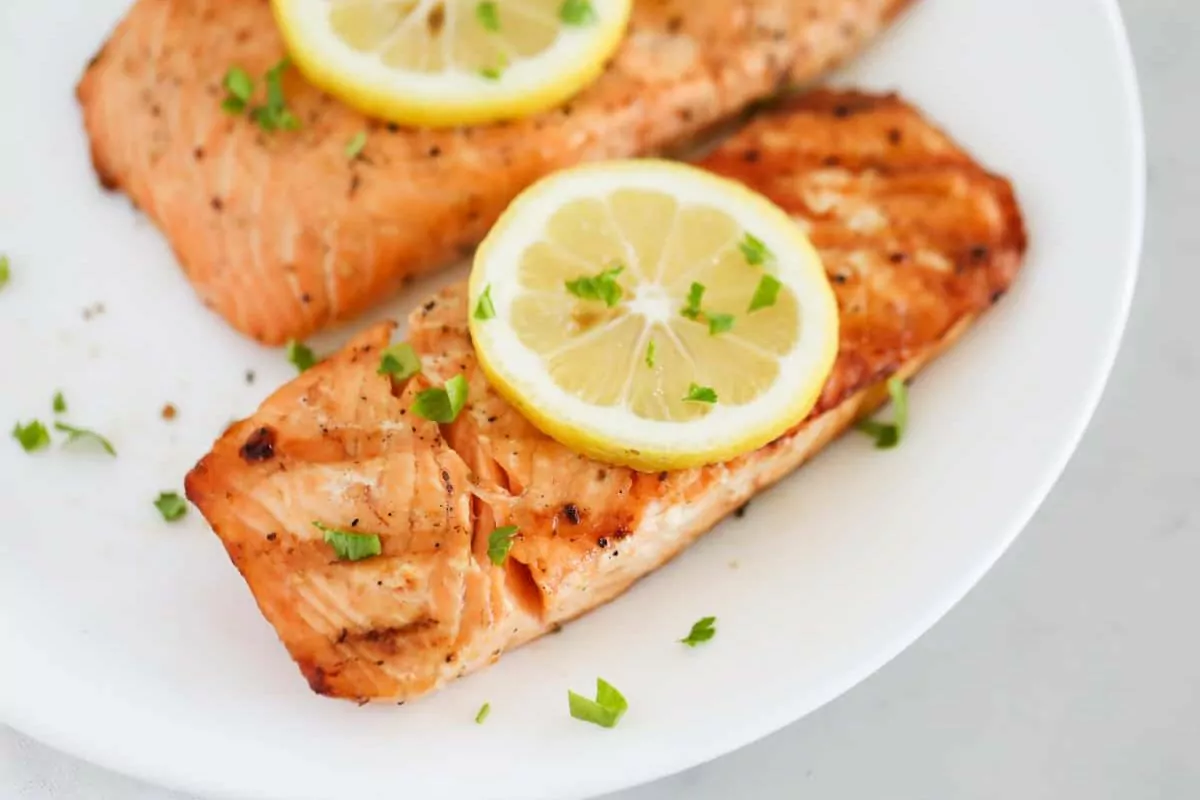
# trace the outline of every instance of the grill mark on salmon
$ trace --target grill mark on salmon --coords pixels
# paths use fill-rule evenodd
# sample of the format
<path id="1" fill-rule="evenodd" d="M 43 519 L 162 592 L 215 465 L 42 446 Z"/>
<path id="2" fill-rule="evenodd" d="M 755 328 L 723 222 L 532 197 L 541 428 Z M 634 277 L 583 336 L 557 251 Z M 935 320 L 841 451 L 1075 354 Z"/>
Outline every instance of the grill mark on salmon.
<path id="1" fill-rule="evenodd" d="M 407 278 L 469 254 L 513 197 L 541 176 L 578 162 L 660 151 L 694 136 L 783 85 L 807 81 L 855 53 L 911 0 L 745 0 L 697 3 L 693 0 L 639 0 L 627 36 L 602 78 L 562 108 L 510 123 L 436 131 L 381 124 L 335 101 L 290 70 L 283 76 L 288 103 L 304 124 L 301 131 L 265 134 L 244 116 L 230 116 L 220 109 L 223 75 L 234 64 L 260 76 L 284 55 L 267 0 L 138 0 L 88 66 L 77 88 L 95 167 L 102 186 L 123 191 L 163 230 L 198 297 L 240 331 L 264 343 L 279 344 L 349 317 L 393 293 Z M 362 130 L 370 133 L 362 157 L 347 161 L 343 149 Z"/>
<path id="2" fill-rule="evenodd" d="M 220 537 L 263 611 L 316 693 L 356 700 L 407 700 L 496 660 L 503 653 L 613 598 L 799 465 L 886 398 L 885 378 L 909 378 L 951 344 L 1010 287 L 1027 246 L 1020 212 L 1009 183 L 979 167 L 947 137 L 895 96 L 819 92 L 790 100 L 752 124 L 705 159 L 702 166 L 764 191 L 810 231 L 834 286 L 841 318 L 839 355 L 816 408 L 804 422 L 758 451 L 709 467 L 649 474 L 591 461 L 541 434 L 492 390 L 476 364 L 468 332 L 465 286 L 452 286 L 413 311 L 408 338 L 422 358 L 423 373 L 396 384 L 375 372 L 380 352 L 390 341 L 393 325 L 378 324 L 360 333 L 346 348 L 278 390 L 248 419 L 234 425 L 187 476 L 187 492 Z M 406 412 L 417 391 L 461 373 L 469 381 L 469 402 L 455 422 L 440 427 Z M 310 523 L 314 520 L 380 534 L 383 555 L 359 562 L 336 562 Z M 248 436 L 265 426 L 277 432 L 273 459 L 249 462 L 238 454 Z M 520 527 L 503 568 L 487 559 L 487 534 L 508 523 Z"/>

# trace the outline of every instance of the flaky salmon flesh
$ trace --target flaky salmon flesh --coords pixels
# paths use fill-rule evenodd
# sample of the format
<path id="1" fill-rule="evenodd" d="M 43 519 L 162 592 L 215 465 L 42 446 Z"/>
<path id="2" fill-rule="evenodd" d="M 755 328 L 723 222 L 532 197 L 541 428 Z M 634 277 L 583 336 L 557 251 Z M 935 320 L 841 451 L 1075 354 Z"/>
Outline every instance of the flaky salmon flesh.
<path id="1" fill-rule="evenodd" d="M 510 123 L 439 131 L 399 128 L 365 117 L 308 84 L 293 68 L 283 75 L 286 101 L 302 123 L 301 130 L 266 133 L 246 117 L 222 112 L 222 78 L 232 65 L 261 76 L 285 54 L 267 0 L 138 0 L 88 67 L 77 89 L 97 174 L 105 186 L 123 191 L 162 229 L 201 300 L 243 333 L 268 344 L 299 338 L 391 296 L 406 279 L 469 254 L 516 194 L 540 177 L 578 162 L 651 153 L 687 139 L 783 85 L 810 79 L 854 53 L 911 0 L 637 0 L 627 36 L 602 78 L 571 102 L 550 112 Z M 345 145 L 363 131 L 369 135 L 360 156 L 348 160 Z"/>
<path id="2" fill-rule="evenodd" d="M 707 158 L 702 166 L 745 183 L 769 196 L 807 230 L 822 256 L 840 308 L 840 352 L 816 408 L 802 424 L 757 451 L 711 467 L 647 474 L 588 460 L 541 433 L 494 392 L 478 367 L 468 332 L 465 285 L 459 284 L 431 298 L 410 316 L 408 338 L 421 357 L 424 372 L 402 382 L 377 373 L 393 332 L 392 324 L 371 326 L 336 354 L 272 394 L 251 417 L 232 426 L 186 478 L 187 495 L 205 515 L 314 692 L 358 701 L 411 699 L 498 659 L 500 655 L 613 598 L 681 550 L 754 494 L 783 477 L 884 399 L 886 378 L 911 376 L 949 345 L 1007 290 L 1027 247 L 1021 216 L 1010 184 L 975 165 L 953 142 L 897 98 L 823 92 L 801 97 L 765 114 Z M 410 412 L 416 393 L 462 373 L 469 382 L 468 404 L 453 423 L 438 426 Z M 357 562 L 338 561 L 312 522 L 380 536 L 383 554 Z M 489 533 L 508 524 L 519 528 L 506 563 L 494 567 L 487 554 Z"/>

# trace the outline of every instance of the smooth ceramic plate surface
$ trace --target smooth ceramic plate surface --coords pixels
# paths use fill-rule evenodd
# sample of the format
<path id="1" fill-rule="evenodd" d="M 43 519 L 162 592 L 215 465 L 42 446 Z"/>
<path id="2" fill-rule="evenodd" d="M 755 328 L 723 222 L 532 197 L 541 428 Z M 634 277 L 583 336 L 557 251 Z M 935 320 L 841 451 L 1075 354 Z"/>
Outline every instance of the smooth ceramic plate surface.
<path id="1" fill-rule="evenodd" d="M 1029 219 L 1033 248 L 1022 279 L 996 311 L 913 388 L 911 434 L 896 452 L 878 453 L 864 437 L 851 436 L 612 605 L 420 704 L 361 708 L 311 695 L 199 514 L 169 527 L 150 504 L 160 490 L 181 488 L 182 475 L 220 430 L 293 373 L 281 354 L 243 341 L 197 303 L 159 233 L 121 197 L 101 193 L 92 174 L 72 92 L 74 81 L 126 3 L 7 0 L 0 9 L 0 176 L 0 250 L 11 254 L 15 278 L 0 295 L 0 424 L 49 415 L 52 392 L 65 390 L 73 421 L 109 433 L 120 453 L 116 461 L 86 450 L 55 450 L 28 457 L 6 438 L 0 448 L 0 719 L 57 747 L 109 767 L 194 792 L 275 798 L 563 798 L 616 789 L 685 768 L 763 736 L 843 692 L 898 653 L 963 595 L 1012 540 L 1059 474 L 1098 398 L 1117 345 L 1133 287 L 1143 207 L 1143 145 L 1131 64 L 1114 4 L 1098 0 L 925 0 L 869 55 L 837 80 L 902 91 L 993 168 L 1013 177 Z M 632 708 L 616 731 L 580 724 L 567 716 L 566 689 L 590 691 L 598 674 L 625 691 Z M 718 615 L 720 632 L 710 645 L 692 651 L 676 643 L 696 618 Z M 383 313 L 401 316 L 435 281 L 391 302 Z M 485 726 L 471 721 L 483 701 L 493 704 Z M 345 329 L 315 342 L 323 350 L 349 335 Z M 173 423 L 158 416 L 166 401 L 180 408 Z M 85 321 L 82 311 L 98 301 L 106 310 Z"/>

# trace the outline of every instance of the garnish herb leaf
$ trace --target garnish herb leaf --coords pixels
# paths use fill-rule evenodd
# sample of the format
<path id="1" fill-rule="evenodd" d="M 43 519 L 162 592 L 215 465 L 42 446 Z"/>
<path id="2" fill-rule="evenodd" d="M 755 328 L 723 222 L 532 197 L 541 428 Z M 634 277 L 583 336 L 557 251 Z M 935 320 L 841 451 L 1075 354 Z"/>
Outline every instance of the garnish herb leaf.
<path id="1" fill-rule="evenodd" d="M 56 421 L 53 426 L 57 430 L 68 434 L 68 444 L 81 440 L 89 439 L 96 442 L 110 455 L 115 457 L 116 453 L 115 449 L 109 440 L 103 436 L 93 431 L 87 429 L 75 427 L 65 423 Z"/>
<path id="2" fill-rule="evenodd" d="M 716 403 L 718 398 L 716 392 L 711 387 L 701 386 L 693 382 L 689 386 L 686 396 L 682 399 L 685 401 L 690 401 L 708 403 Z"/>
<path id="3" fill-rule="evenodd" d="M 690 647 L 694 647 L 701 643 L 711 640 L 715 634 L 716 630 L 714 624 L 717 618 L 710 616 L 701 619 L 694 623 L 688 635 L 679 641 L 684 644 Z"/>
<path id="4" fill-rule="evenodd" d="M 748 264 L 757 266 L 774 260 L 774 256 L 761 239 L 746 231 L 743 238 L 738 246 Z"/>
<path id="5" fill-rule="evenodd" d="M 762 308 L 773 306 L 776 302 L 778 294 L 782 284 L 773 276 L 769 274 L 763 274 L 748 307 L 748 312 L 753 312 Z"/>
<path id="6" fill-rule="evenodd" d="M 39 420 L 33 420 L 23 425 L 18 422 L 14 427 L 11 435 L 21 446 L 25 452 L 30 453 L 43 449 L 49 445 L 51 440 L 47 429 Z"/>
<path id="7" fill-rule="evenodd" d="M 680 311 L 681 315 L 692 320 L 696 320 L 701 312 L 701 303 L 706 287 L 698 282 L 693 282 L 690 286 L 686 304 Z"/>
<path id="8" fill-rule="evenodd" d="M 296 367 L 299 372 L 303 373 L 315 365 L 317 360 L 312 350 L 302 342 L 293 339 L 288 341 L 286 348 L 286 356 L 288 361 Z"/>
<path id="9" fill-rule="evenodd" d="M 185 499 L 175 492 L 161 492 L 153 503 L 162 516 L 165 521 L 170 522 L 176 521 L 185 516 L 187 509 L 187 504 Z"/>
<path id="10" fill-rule="evenodd" d="M 474 311 L 474 318 L 478 320 L 488 320 L 494 318 L 496 314 L 493 302 L 490 295 L 490 284 L 485 287 L 480 296 Z"/>
<path id="11" fill-rule="evenodd" d="M 422 369 L 420 360 L 411 344 L 405 342 L 392 345 L 383 351 L 377 373 L 389 375 L 398 380 L 404 380 L 418 374 Z"/>
<path id="12" fill-rule="evenodd" d="M 497 566 L 503 565 L 513 544 L 514 539 L 518 532 L 518 527 L 514 525 L 510 525 L 497 528 L 488 536 L 488 556 L 492 563 Z"/>
<path id="13" fill-rule="evenodd" d="M 604 302 L 607 307 L 614 307 L 619 302 L 623 295 L 623 291 L 616 278 L 624 269 L 623 264 L 603 271 L 594 276 L 585 276 L 565 282 L 566 289 L 572 294 L 584 300 L 591 300 Z"/>
<path id="14" fill-rule="evenodd" d="M 486 67 L 480 69 L 480 74 L 485 78 L 489 80 L 495 81 L 500 79 L 504 71 L 509 65 L 508 59 L 504 54 L 500 54 L 495 65 Z"/>
<path id="15" fill-rule="evenodd" d="M 480 708 L 475 718 L 475 724 L 483 724 L 490 713 L 490 702 L 485 702 Z"/>
<path id="16" fill-rule="evenodd" d="M 569 25 L 579 26 L 593 23 L 598 19 L 594 8 L 589 0 L 563 0 L 559 10 L 559 17 L 561 21 Z"/>
<path id="17" fill-rule="evenodd" d="M 365 147 L 368 137 L 366 131 L 359 131 L 347 144 L 344 150 L 345 155 L 348 160 L 354 160 L 359 156 Z"/>
<path id="18" fill-rule="evenodd" d="M 11 269 L 9 256 L 5 254 L 0 254 L 0 289 L 3 289 L 4 287 L 9 281 L 11 277 Z"/>
<path id="19" fill-rule="evenodd" d="M 249 101 L 254 91 L 254 80 L 245 70 L 238 66 L 231 66 L 227 72 L 222 83 L 230 97 L 240 101 L 244 104 Z"/>
<path id="20" fill-rule="evenodd" d="M 64 395 L 61 391 L 57 391 L 54 395 L 52 401 L 52 408 L 55 413 L 63 413 L 67 411 L 67 406 Z"/>
<path id="21" fill-rule="evenodd" d="M 893 406 L 893 423 L 884 423 L 873 420 L 861 420 L 856 424 L 856 428 L 874 438 L 876 449 L 891 449 L 898 445 L 901 439 L 907 423 L 908 409 L 908 400 L 907 387 L 901 379 L 894 377 L 888 380 L 887 387 Z"/>
<path id="22" fill-rule="evenodd" d="M 331 546 L 339 561 L 357 561 L 382 554 L 381 538 L 376 534 L 360 533 L 334 528 L 317 521 L 312 521 L 313 526 L 324 533 L 324 541 Z"/>
<path id="23" fill-rule="evenodd" d="M 282 74 L 292 63 L 286 57 L 266 72 L 264 78 L 267 94 L 267 104 L 250 109 L 250 118 L 266 131 L 285 130 L 297 130 L 300 126 L 300 121 L 286 106 L 282 83 Z M 221 107 L 225 112 L 236 115 L 243 113 L 248 107 L 255 90 L 255 81 L 245 70 L 237 66 L 229 67 L 222 84 L 228 93 L 221 103 Z"/>
<path id="24" fill-rule="evenodd" d="M 596 700 L 591 700 L 568 690 L 569 710 L 573 718 L 608 728 L 614 727 L 628 709 L 627 701 L 616 688 L 599 677 L 597 683 Z"/>
<path id="25" fill-rule="evenodd" d="M 424 390 L 417 394 L 412 409 L 416 415 L 428 420 L 443 424 L 453 422 L 464 407 L 467 398 L 468 388 L 465 376 L 459 374 L 447 381 L 443 387 L 436 387 Z"/>
<path id="26" fill-rule="evenodd" d="M 648 344 L 645 356 L 645 363 L 648 368 L 654 368 L 655 364 L 656 348 L 655 342 L 652 338 Z"/>
<path id="27" fill-rule="evenodd" d="M 497 32 L 501 29 L 498 4 L 493 0 L 485 0 L 476 5 L 475 13 L 477 19 L 482 27 L 491 32 Z"/>
<path id="28" fill-rule="evenodd" d="M 731 330 L 734 324 L 734 317 L 732 314 L 710 313 L 706 312 L 705 315 L 708 321 L 710 335 L 716 335 Z"/>

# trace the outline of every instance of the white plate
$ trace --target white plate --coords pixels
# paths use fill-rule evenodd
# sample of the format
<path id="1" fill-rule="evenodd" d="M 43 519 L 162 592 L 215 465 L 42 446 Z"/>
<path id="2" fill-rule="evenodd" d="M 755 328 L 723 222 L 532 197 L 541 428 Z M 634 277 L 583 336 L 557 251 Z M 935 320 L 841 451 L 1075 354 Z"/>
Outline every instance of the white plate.
<path id="1" fill-rule="evenodd" d="M 357 707 L 312 696 L 197 513 L 176 527 L 162 523 L 150 502 L 161 489 L 179 489 L 182 475 L 218 431 L 292 373 L 280 353 L 252 346 L 199 306 L 158 233 L 120 197 L 102 194 L 93 178 L 72 94 L 74 80 L 125 4 L 118 0 L 65 3 L 7 0 L 0 11 L 0 176 L 0 249 L 11 254 L 15 277 L 0 297 L 0 422 L 48 416 L 54 389 L 66 390 L 71 420 L 111 434 L 120 458 L 59 449 L 29 457 L 6 439 L 0 447 L 0 718 L 45 742 L 113 769 L 195 792 L 277 798 L 561 798 L 617 789 L 697 764 L 772 732 L 843 692 L 898 653 L 963 595 L 1009 544 L 1058 476 L 1096 403 L 1117 346 L 1134 282 L 1143 210 L 1143 148 L 1134 77 L 1116 6 L 1100 0 L 924 0 L 880 46 L 839 80 L 901 90 L 992 167 L 1013 177 L 1030 223 L 1033 247 L 1025 272 L 1000 308 L 914 387 L 911 434 L 899 450 L 881 454 L 853 435 L 617 602 L 429 700 L 406 707 Z M 627 693 L 632 710 L 613 732 L 578 723 L 567 717 L 566 689 L 589 690 L 599 674 Z M 697 617 L 717 614 L 720 632 L 710 645 L 691 651 L 675 643 Z M 399 315 L 433 285 L 426 283 L 389 305 Z M 163 422 L 158 409 L 169 400 L 180 406 L 177 421 Z M 485 699 L 493 712 L 483 727 L 471 721 Z M 86 322 L 80 312 L 99 300 L 106 311 Z"/>

